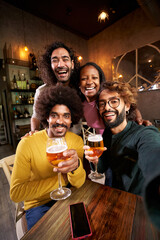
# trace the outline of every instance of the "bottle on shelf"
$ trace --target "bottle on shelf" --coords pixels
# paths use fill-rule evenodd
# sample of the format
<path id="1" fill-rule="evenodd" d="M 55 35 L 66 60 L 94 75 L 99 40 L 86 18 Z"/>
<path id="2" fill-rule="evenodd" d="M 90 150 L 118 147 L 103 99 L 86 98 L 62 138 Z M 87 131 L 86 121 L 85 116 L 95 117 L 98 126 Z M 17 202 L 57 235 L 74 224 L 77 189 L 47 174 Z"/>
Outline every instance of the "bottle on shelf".
<path id="1" fill-rule="evenodd" d="M 34 104 L 34 94 L 33 92 L 31 99 L 31 103 Z"/>
<path id="2" fill-rule="evenodd" d="M 22 82 L 23 89 L 26 89 L 26 77 L 24 73 L 24 78 Z"/>
<path id="3" fill-rule="evenodd" d="M 19 119 L 24 117 L 24 116 L 20 110 L 16 109 L 17 115 L 18 120 Z"/>
<path id="4" fill-rule="evenodd" d="M 18 93 L 16 93 L 15 102 L 16 104 L 20 104 Z"/>
<path id="5" fill-rule="evenodd" d="M 29 81 L 27 79 L 26 85 L 26 89 L 29 90 L 30 88 Z"/>
<path id="6" fill-rule="evenodd" d="M 17 89 L 18 88 L 16 78 L 15 74 L 13 78 L 13 83 L 14 89 Z"/>
<path id="7" fill-rule="evenodd" d="M 20 92 L 19 97 L 19 102 L 21 105 L 22 101 L 22 94 Z"/>
<path id="8" fill-rule="evenodd" d="M 32 104 L 32 95 L 30 94 L 28 98 L 28 104 Z"/>
<path id="9" fill-rule="evenodd" d="M 18 76 L 17 85 L 18 89 L 22 89 L 22 83 L 20 73 L 19 69 L 18 71 Z"/>
<path id="10" fill-rule="evenodd" d="M 24 118 L 23 117 L 23 113 L 22 115 L 21 111 L 19 111 L 15 106 L 13 109 L 13 115 L 14 119 Z"/>
<path id="11" fill-rule="evenodd" d="M 12 79 L 10 82 L 10 88 L 13 89 L 14 89 L 14 83 Z"/>
<path id="12" fill-rule="evenodd" d="M 34 53 L 30 53 L 29 56 L 30 68 L 31 70 L 35 70 L 39 67 L 37 65 L 37 61 L 36 57 Z"/>
<path id="13" fill-rule="evenodd" d="M 2 63 L 2 69 L 1 67 L 2 74 L 2 78 L 3 82 L 6 82 L 6 71 L 5 64 L 5 60 L 3 58 Z"/>
<path id="14" fill-rule="evenodd" d="M 35 74 L 36 79 L 39 79 L 39 71 L 38 67 L 36 67 Z"/>
<path id="15" fill-rule="evenodd" d="M 14 106 L 13 111 L 13 115 L 14 119 L 17 119 L 18 117 L 16 108 Z"/>
<path id="16" fill-rule="evenodd" d="M 27 98 L 24 94 L 22 97 L 22 104 L 27 104 L 28 102 Z"/>
<path id="17" fill-rule="evenodd" d="M 26 118 L 30 117 L 30 114 L 27 108 L 24 108 L 24 117 Z"/>

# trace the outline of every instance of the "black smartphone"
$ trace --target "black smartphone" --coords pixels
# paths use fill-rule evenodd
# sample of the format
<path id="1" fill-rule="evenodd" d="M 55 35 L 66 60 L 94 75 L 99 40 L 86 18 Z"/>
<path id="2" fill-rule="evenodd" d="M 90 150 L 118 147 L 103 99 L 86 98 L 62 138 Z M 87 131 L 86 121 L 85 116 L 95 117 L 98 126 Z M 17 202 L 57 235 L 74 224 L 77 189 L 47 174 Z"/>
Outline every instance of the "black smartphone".
<path id="1" fill-rule="evenodd" d="M 82 239 L 92 235 L 92 232 L 88 218 L 88 217 L 85 206 L 83 202 L 81 202 L 79 203 L 73 204 L 69 206 L 70 212 L 70 218 L 71 228 L 72 238 L 75 239 Z"/>

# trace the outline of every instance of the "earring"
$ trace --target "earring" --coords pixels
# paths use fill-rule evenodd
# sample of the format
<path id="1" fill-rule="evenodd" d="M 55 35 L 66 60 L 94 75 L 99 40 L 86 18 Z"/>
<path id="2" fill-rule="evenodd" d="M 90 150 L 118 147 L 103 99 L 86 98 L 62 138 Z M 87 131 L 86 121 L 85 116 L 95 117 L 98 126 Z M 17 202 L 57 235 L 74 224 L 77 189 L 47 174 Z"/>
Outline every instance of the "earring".
<path id="1" fill-rule="evenodd" d="M 129 111 L 130 110 L 126 111 L 126 115 L 129 115 Z"/>

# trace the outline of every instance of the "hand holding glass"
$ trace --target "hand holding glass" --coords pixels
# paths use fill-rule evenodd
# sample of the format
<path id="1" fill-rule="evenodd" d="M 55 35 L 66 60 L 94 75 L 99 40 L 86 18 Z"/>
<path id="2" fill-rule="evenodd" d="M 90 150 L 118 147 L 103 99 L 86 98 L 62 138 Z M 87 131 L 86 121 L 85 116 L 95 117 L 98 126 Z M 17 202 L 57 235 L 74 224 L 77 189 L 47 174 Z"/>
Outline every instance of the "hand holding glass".
<path id="1" fill-rule="evenodd" d="M 88 136 L 87 145 L 91 147 L 87 150 L 90 151 L 94 152 L 88 156 L 93 157 L 97 156 L 99 158 L 102 154 L 104 150 L 104 145 L 102 136 L 99 134 L 91 134 Z M 104 175 L 102 174 L 97 172 L 97 163 L 95 163 L 95 172 L 90 174 L 89 177 L 92 179 L 99 179 L 104 177 Z"/>
<path id="2" fill-rule="evenodd" d="M 64 137 L 60 137 L 62 138 L 48 138 L 47 143 L 46 151 L 47 157 L 47 159 L 52 166 L 56 168 L 58 168 L 58 166 L 59 162 L 63 161 L 68 160 L 68 155 L 67 157 L 63 156 L 63 152 L 67 149 L 67 144 Z M 65 199 L 71 195 L 71 190 L 62 186 L 61 181 L 61 174 L 59 171 L 58 176 L 58 182 L 59 186 L 58 189 L 53 190 L 50 194 L 51 199 L 56 200 L 61 200 Z"/>

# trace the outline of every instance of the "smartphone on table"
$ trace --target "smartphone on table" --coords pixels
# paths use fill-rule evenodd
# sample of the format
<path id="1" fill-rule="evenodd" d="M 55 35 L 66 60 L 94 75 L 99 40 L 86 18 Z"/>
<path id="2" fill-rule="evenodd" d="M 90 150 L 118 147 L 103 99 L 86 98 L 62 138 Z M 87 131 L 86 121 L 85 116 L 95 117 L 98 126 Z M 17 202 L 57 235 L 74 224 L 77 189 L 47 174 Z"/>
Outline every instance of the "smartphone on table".
<path id="1" fill-rule="evenodd" d="M 81 203 L 76 203 L 69 206 L 70 216 L 70 220 L 71 228 L 72 238 L 75 239 L 82 239 L 88 237 L 92 235 L 92 232 L 89 221 L 85 206 L 83 202 L 79 202 Z"/>

